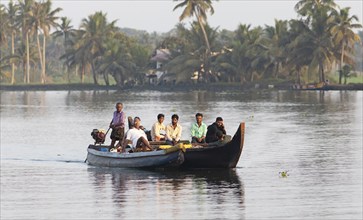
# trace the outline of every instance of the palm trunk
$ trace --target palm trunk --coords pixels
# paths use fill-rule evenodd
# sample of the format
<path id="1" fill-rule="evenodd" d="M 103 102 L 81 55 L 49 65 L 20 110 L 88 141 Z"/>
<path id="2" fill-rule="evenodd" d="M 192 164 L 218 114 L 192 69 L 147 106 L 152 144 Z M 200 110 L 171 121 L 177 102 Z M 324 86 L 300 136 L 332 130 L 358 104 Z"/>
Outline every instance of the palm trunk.
<path id="1" fill-rule="evenodd" d="M 278 78 L 279 68 L 279 62 L 277 62 L 275 72 L 275 78 L 277 79 Z"/>
<path id="2" fill-rule="evenodd" d="M 343 42 L 341 52 L 340 64 L 339 79 L 339 84 L 343 83 L 342 82 L 342 68 L 344 60 L 344 49 L 345 45 L 344 44 L 344 40 Z"/>
<path id="3" fill-rule="evenodd" d="M 71 83 L 70 74 L 69 68 L 70 69 L 67 63 L 66 67 L 66 71 L 68 80 L 68 83 Z"/>
<path id="4" fill-rule="evenodd" d="M 319 81 L 321 82 L 325 82 L 324 67 L 321 61 L 319 64 Z"/>
<path id="5" fill-rule="evenodd" d="M 14 84 L 15 82 L 15 65 L 12 61 L 12 71 L 11 84 Z M 14 30 L 12 33 L 12 37 L 11 41 L 12 45 L 10 46 L 12 46 L 11 51 L 12 49 L 12 55 L 14 55 L 15 51 L 14 39 L 15 37 Z"/>
<path id="6" fill-rule="evenodd" d="M 209 54 L 211 50 L 210 47 L 209 41 L 205 30 L 204 25 L 202 21 L 200 16 L 197 14 L 198 22 L 202 30 L 206 44 L 207 48 L 207 53 Z"/>
<path id="7" fill-rule="evenodd" d="M 106 85 L 109 86 L 109 80 L 108 73 L 104 72 L 103 74 Z"/>
<path id="8" fill-rule="evenodd" d="M 26 51 L 27 55 L 26 66 L 26 82 L 29 83 L 30 83 L 30 56 L 29 52 L 30 54 L 29 47 L 29 34 L 27 31 L 26 36 Z"/>
<path id="9" fill-rule="evenodd" d="M 25 44 L 26 46 L 26 35 L 25 24 L 24 26 L 25 21 L 23 19 L 22 24 L 22 28 L 21 26 L 22 34 L 22 44 L 21 46 L 23 49 Z M 24 56 L 23 54 L 22 61 L 23 77 L 23 82 L 26 83 L 26 60 L 24 60 Z"/>
<path id="10" fill-rule="evenodd" d="M 39 57 L 41 69 L 41 83 L 44 84 L 44 79 L 42 74 L 43 70 L 43 58 L 42 56 L 40 43 L 38 31 L 36 33 L 37 44 Z"/>
<path id="11" fill-rule="evenodd" d="M 300 69 L 301 68 L 297 68 L 296 71 L 297 84 L 300 85 L 301 85 Z"/>
<path id="12" fill-rule="evenodd" d="M 43 63 L 42 72 L 42 76 L 44 80 L 44 83 L 46 83 L 46 55 L 45 57 L 46 49 L 46 37 L 47 36 L 43 35 Z"/>
<path id="13" fill-rule="evenodd" d="M 82 64 L 81 71 L 81 82 L 83 85 L 84 82 L 85 68 L 84 64 Z"/>
<path id="14" fill-rule="evenodd" d="M 93 73 L 94 84 L 98 85 L 97 76 L 96 77 L 95 67 L 93 61 L 91 61 L 92 75 Z"/>

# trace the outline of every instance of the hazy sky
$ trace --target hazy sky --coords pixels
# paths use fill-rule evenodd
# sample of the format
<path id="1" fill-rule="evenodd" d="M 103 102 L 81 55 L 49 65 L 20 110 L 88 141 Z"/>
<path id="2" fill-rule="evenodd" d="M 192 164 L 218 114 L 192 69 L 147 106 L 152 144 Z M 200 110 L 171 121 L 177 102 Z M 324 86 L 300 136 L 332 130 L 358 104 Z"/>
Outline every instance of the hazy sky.
<path id="1" fill-rule="evenodd" d="M 154 32 L 152 31 L 163 32 L 171 30 L 178 23 L 178 19 L 183 9 L 172 11 L 177 2 L 170 0 L 90 0 L 53 0 L 53 7 L 60 7 L 64 10 L 59 15 L 66 16 L 72 19 L 72 23 L 75 28 L 78 28 L 81 20 L 96 11 L 101 11 L 106 12 L 109 20 L 118 20 L 117 25 L 120 27 L 127 27 Z M 219 26 L 219 29 L 235 30 L 240 23 L 245 24 L 250 24 L 253 26 L 262 25 L 274 25 L 274 19 L 288 19 L 297 18 L 297 14 L 294 10 L 294 6 L 299 1 L 295 0 L 220 0 L 212 3 L 216 13 L 212 16 L 208 16 L 208 22 L 213 27 Z M 351 15 L 355 15 L 359 17 L 359 22 L 362 23 L 363 5 L 363 0 L 336 0 L 335 2 L 342 7 L 351 7 Z M 187 20 L 186 24 L 192 20 Z"/>

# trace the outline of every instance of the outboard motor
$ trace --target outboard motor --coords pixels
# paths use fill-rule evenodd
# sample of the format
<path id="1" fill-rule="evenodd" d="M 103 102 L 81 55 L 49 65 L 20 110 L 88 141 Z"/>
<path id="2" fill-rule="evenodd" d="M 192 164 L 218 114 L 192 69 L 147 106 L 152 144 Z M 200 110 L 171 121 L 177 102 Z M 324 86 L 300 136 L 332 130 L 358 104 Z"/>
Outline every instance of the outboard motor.
<path id="1" fill-rule="evenodd" d="M 92 138 L 95 140 L 95 145 L 98 144 L 103 144 L 105 141 L 106 136 L 103 130 L 95 129 L 93 129 L 93 131 L 91 133 Z"/>

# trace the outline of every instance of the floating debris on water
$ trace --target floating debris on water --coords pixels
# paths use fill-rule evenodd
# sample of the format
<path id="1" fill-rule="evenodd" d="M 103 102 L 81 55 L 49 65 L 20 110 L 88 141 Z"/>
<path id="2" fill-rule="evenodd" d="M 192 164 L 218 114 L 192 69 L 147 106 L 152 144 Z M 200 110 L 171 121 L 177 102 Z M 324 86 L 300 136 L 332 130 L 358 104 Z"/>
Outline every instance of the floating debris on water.
<path id="1" fill-rule="evenodd" d="M 285 178 L 288 176 L 289 176 L 288 171 L 283 171 L 278 173 L 281 175 L 279 176 Z"/>
<path id="2" fill-rule="evenodd" d="M 248 117 L 249 122 L 250 121 L 253 121 L 254 119 L 254 115 L 252 115 Z"/>

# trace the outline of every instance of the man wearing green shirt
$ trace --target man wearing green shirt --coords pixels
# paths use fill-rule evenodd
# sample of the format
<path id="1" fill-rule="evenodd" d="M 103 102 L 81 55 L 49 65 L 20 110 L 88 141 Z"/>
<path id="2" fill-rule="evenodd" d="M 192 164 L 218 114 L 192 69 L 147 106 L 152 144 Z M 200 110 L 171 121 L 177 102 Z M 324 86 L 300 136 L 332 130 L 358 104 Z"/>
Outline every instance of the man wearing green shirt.
<path id="1" fill-rule="evenodd" d="M 203 116 L 201 113 L 197 113 L 196 116 L 196 123 L 193 124 L 191 128 L 192 143 L 206 143 L 205 139 L 207 131 L 207 126 L 206 124 L 202 122 L 203 118 Z"/>

